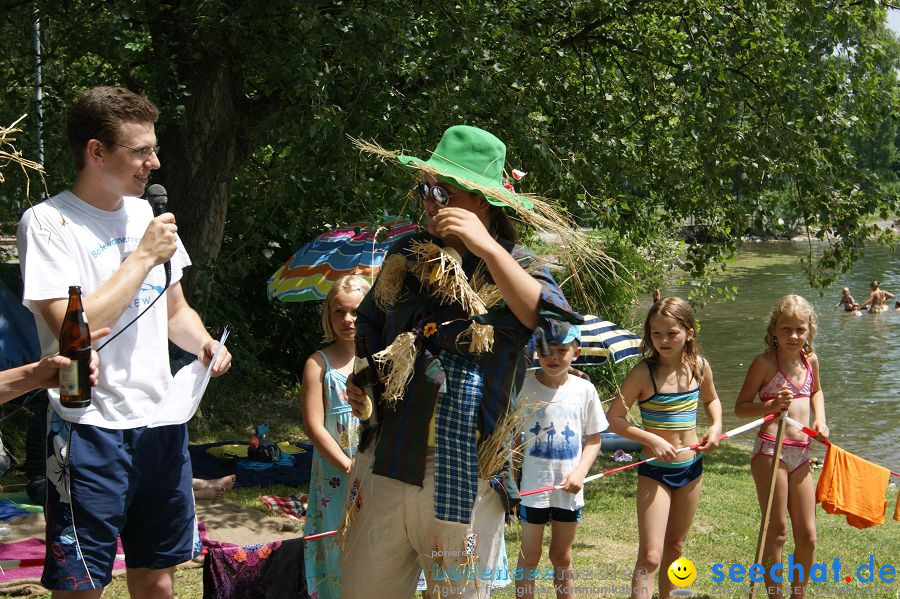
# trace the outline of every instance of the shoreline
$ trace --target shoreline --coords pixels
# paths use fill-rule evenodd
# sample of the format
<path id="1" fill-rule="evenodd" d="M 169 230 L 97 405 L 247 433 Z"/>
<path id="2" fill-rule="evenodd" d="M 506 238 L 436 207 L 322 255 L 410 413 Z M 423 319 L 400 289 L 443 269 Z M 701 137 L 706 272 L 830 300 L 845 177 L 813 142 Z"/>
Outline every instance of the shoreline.
<path id="1" fill-rule="evenodd" d="M 775 242 L 781 241 L 804 242 L 808 240 L 807 236 L 802 234 L 784 235 L 765 235 L 751 234 L 741 236 L 740 241 L 744 243 Z M 900 217 L 895 219 L 881 220 L 871 223 L 883 231 L 888 231 L 893 233 L 894 237 L 900 237 Z"/>

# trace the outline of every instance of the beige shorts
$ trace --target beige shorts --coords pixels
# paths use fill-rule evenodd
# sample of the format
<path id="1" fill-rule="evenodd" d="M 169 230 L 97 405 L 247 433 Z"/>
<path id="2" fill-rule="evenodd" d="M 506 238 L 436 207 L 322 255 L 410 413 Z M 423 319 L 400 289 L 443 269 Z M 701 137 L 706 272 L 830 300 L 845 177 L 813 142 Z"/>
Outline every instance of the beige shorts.
<path id="1" fill-rule="evenodd" d="M 472 520 L 469 526 L 436 521 L 434 514 L 433 499 L 434 487 L 434 457 L 429 453 L 422 487 L 372 474 L 372 454 L 370 450 L 356 456 L 348 487 L 359 481 L 359 501 L 343 547 L 342 582 L 341 598 L 346 599 L 387 599 L 410 598 L 414 596 L 420 570 L 424 570 L 432 597 L 489 597 L 491 589 L 491 569 L 497 563 L 504 527 L 504 511 L 499 497 L 487 481 L 479 480 Z M 469 560 L 466 545 L 474 540 L 475 572 L 469 569 L 471 581 L 460 575 Z"/>

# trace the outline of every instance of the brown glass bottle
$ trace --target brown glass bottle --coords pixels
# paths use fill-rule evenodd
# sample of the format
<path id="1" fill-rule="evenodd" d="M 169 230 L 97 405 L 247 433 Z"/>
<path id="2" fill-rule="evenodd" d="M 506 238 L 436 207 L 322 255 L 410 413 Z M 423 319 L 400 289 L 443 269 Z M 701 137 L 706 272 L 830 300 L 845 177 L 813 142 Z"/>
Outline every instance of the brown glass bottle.
<path id="1" fill-rule="evenodd" d="M 70 359 L 72 364 L 60 370 L 60 402 L 63 407 L 72 408 L 83 408 L 91 404 L 90 366 L 91 352 L 91 338 L 87 320 L 84 314 L 81 298 L 81 287 L 70 285 L 68 305 L 61 329 L 59 339 L 60 354 Z"/>

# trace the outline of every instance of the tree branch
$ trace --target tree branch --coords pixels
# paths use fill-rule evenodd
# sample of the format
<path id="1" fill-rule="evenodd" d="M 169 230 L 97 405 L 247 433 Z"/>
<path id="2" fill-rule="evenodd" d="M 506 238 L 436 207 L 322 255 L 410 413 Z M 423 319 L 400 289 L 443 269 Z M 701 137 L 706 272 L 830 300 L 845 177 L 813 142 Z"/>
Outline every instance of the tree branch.
<path id="1" fill-rule="evenodd" d="M 4 1 L 0 1 L 0 13 L 5 13 L 9 11 L 14 10 L 23 6 L 32 4 L 34 0 L 6 0 Z"/>
<path id="2" fill-rule="evenodd" d="M 618 48 L 624 52 L 631 54 L 636 55 L 649 61 L 654 62 L 680 70 L 684 67 L 683 66 L 674 62 L 655 57 L 628 46 L 622 42 L 604 35 L 600 35 L 595 38 L 595 41 Z"/>
<path id="3" fill-rule="evenodd" d="M 579 31 L 563 38 L 554 44 L 554 48 L 562 48 L 570 46 L 586 39 L 596 30 L 608 24 L 616 19 L 620 15 L 616 13 L 612 13 L 594 20 Z M 629 11 L 650 0 L 629 0 L 627 9 Z"/>

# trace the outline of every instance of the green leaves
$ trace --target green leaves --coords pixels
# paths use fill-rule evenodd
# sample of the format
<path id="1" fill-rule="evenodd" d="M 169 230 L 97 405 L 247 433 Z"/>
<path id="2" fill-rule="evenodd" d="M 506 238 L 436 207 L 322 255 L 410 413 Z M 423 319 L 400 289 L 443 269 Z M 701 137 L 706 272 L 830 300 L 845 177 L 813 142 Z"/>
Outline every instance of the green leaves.
<path id="1" fill-rule="evenodd" d="M 883 29 L 884 9 L 874 2 L 675 0 L 663 3 L 638 0 L 459 0 L 452 5 L 389 0 L 376 3 L 272 0 L 145 3 L 113 1 L 43 4 L 46 143 L 51 188 L 60 189 L 72 176 L 62 132 L 65 112 L 81 89 L 99 83 L 120 84 L 150 95 L 163 109 L 157 130 L 166 147 L 165 165 L 186 165 L 213 176 L 184 176 L 190 202 L 210 203 L 194 220 L 179 213 L 185 239 L 205 239 L 206 221 L 225 220 L 223 233 L 209 235 L 210 277 L 242 299 L 261 293 L 264 280 L 293 249 L 330 223 L 348 222 L 386 212 L 415 211 L 408 203 L 409 174 L 358 155 L 346 136 L 373 139 L 385 147 L 425 156 L 448 126 L 465 122 L 491 130 L 508 144 L 508 165 L 530 173 L 519 187 L 560 201 L 583 226 L 605 228 L 619 248 L 630 244 L 657 277 L 679 259 L 696 284 L 698 297 L 731 297 L 735 290 L 710 288 L 714 275 L 747 233 L 806 234 L 827 242 L 806 258 L 810 283 L 822 285 L 853 263 L 867 243 L 887 238 L 865 223 L 897 213 L 898 42 Z M 0 123 L 31 111 L 31 56 L 9 51 L 0 73 L 7 86 Z M 22 5 L 0 25 L 10 48 L 30 48 L 30 6 Z M 247 329 L 284 316 L 254 303 L 259 316 L 247 317 Z M 226 108 L 235 112 L 207 138 L 197 134 Z M 684 228 L 710 243 L 680 242 Z M 270 346 L 259 338 L 258 352 Z"/>

